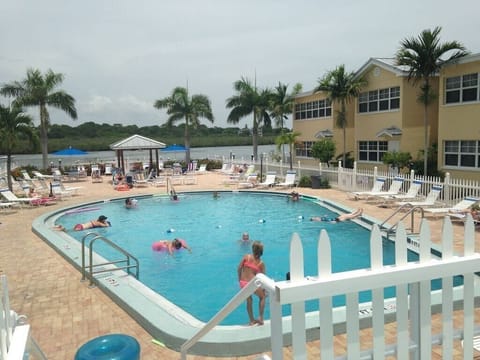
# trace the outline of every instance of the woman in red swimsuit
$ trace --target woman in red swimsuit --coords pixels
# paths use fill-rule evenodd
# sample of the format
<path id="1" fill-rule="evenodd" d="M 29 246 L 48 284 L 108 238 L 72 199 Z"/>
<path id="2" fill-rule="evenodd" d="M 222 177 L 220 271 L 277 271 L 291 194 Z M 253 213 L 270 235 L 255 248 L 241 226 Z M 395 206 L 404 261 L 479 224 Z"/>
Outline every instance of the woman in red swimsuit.
<path id="1" fill-rule="evenodd" d="M 252 254 L 245 255 L 240 262 L 237 270 L 239 282 L 241 288 L 245 287 L 258 273 L 265 273 L 265 266 L 261 258 L 263 254 L 263 244 L 258 241 L 254 241 L 252 245 Z M 255 293 L 259 298 L 259 316 L 256 320 L 253 315 L 253 301 L 252 296 L 247 298 L 247 311 L 249 318 L 249 324 L 252 325 L 258 324 L 259 325 L 263 325 L 264 321 L 263 317 L 265 305 L 265 292 L 262 288 L 258 288 Z"/>

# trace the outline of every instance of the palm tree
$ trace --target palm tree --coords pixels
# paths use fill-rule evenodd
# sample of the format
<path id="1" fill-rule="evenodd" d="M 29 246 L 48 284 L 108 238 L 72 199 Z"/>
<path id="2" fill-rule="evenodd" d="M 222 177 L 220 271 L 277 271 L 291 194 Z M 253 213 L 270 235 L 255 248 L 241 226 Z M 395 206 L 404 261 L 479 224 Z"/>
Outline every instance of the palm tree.
<path id="1" fill-rule="evenodd" d="M 0 151 L 5 153 L 7 156 L 7 176 L 8 188 L 12 191 L 11 168 L 11 157 L 18 143 L 22 139 L 28 139 L 34 145 L 38 144 L 38 137 L 32 119 L 29 115 L 24 113 L 22 108 L 16 104 L 12 106 L 4 106 L 0 105 Z"/>
<path id="2" fill-rule="evenodd" d="M 300 83 L 296 83 L 291 93 L 288 93 L 288 85 L 280 83 L 276 86 L 273 94 L 272 101 L 272 110 L 270 116 L 274 118 L 276 122 L 276 126 L 281 128 L 282 134 L 284 131 L 284 121 L 288 119 L 288 115 L 293 114 L 294 100 L 295 96 L 302 91 L 302 86 Z M 284 160 L 285 153 L 282 145 L 282 157 Z"/>
<path id="3" fill-rule="evenodd" d="M 183 120 L 185 121 L 184 142 L 186 148 L 185 159 L 187 165 L 190 161 L 190 127 L 197 128 L 200 123 L 200 118 L 204 118 L 213 123 L 214 119 L 209 98 L 206 95 L 200 94 L 193 95 L 189 98 L 188 89 L 181 87 L 175 87 L 170 96 L 162 99 L 156 100 L 153 106 L 158 109 L 167 109 L 167 113 L 169 117 L 167 121 L 167 126 L 172 126 L 175 122 Z"/>
<path id="4" fill-rule="evenodd" d="M 64 78 L 63 74 L 55 73 L 49 69 L 43 76 L 39 69 L 27 69 L 27 78 L 20 82 L 16 81 L 2 86 L 0 90 L 0 94 L 7 96 L 12 96 L 16 98 L 15 101 L 21 106 L 39 106 L 40 110 L 40 137 L 41 143 L 43 168 L 48 168 L 48 130 L 50 123 L 50 118 L 47 105 L 61 110 L 68 114 L 73 120 L 77 119 L 77 112 L 75 106 L 75 99 L 63 90 L 57 90 L 57 87 L 63 82 Z"/>
<path id="5" fill-rule="evenodd" d="M 440 40 L 439 35 L 442 27 L 437 27 L 432 31 L 428 29 L 423 31 L 417 38 L 407 38 L 400 42 L 401 46 L 396 55 L 396 61 L 397 65 L 404 65 L 409 68 L 408 80 L 413 82 L 414 85 L 421 81 L 420 92 L 418 99 L 424 106 L 424 175 L 427 175 L 428 157 L 428 106 L 436 97 L 431 86 L 430 81 L 431 77 L 436 75 L 445 64 L 452 62 L 468 54 L 465 47 L 457 41 L 453 41 L 440 44 Z M 454 51 L 452 54 L 444 59 L 446 52 Z"/>
<path id="6" fill-rule="evenodd" d="M 335 69 L 328 72 L 319 82 L 318 86 L 314 90 L 314 92 L 322 91 L 326 92 L 328 97 L 332 103 L 336 102 L 340 103 L 340 109 L 336 115 L 336 127 L 343 129 L 343 150 L 342 163 L 346 164 L 346 157 L 347 153 L 346 148 L 346 135 L 347 117 L 346 104 L 358 96 L 362 87 L 363 87 L 368 83 L 362 78 L 357 78 L 354 72 L 347 73 L 345 70 L 345 66 L 342 64 Z"/>
<path id="7" fill-rule="evenodd" d="M 266 125 L 270 124 L 271 120 L 268 112 L 271 106 L 272 96 L 271 90 L 267 88 L 260 90 L 247 79 L 242 77 L 242 78 L 234 83 L 234 90 L 238 93 L 226 100 L 226 107 L 231 109 L 226 122 L 235 124 L 239 122 L 241 118 L 253 114 L 252 138 L 253 146 L 253 156 L 255 160 L 258 158 L 258 128 L 262 122 Z"/>
<path id="8" fill-rule="evenodd" d="M 299 132 L 289 132 L 287 133 L 283 133 L 276 138 L 275 141 L 276 142 L 278 151 L 285 144 L 289 146 L 289 160 L 290 170 L 294 169 L 293 168 L 293 156 L 294 146 L 297 142 L 297 137 L 301 135 L 301 133 Z"/>

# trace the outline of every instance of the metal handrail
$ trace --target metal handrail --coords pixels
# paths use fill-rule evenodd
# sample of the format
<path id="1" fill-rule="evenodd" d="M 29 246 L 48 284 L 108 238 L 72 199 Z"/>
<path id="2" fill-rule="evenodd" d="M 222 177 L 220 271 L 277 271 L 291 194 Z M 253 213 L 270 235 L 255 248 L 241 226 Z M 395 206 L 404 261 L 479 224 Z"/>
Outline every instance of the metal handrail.
<path id="1" fill-rule="evenodd" d="M 269 292 L 270 298 L 274 298 L 275 286 L 274 281 L 263 274 L 259 273 L 243 288 L 202 328 L 192 337 L 180 346 L 181 358 L 182 360 L 186 360 L 188 350 L 194 345 L 203 337 L 208 333 L 242 303 L 257 290 L 257 288 L 261 287 Z"/>
<path id="2" fill-rule="evenodd" d="M 137 258 L 110 240 L 104 237 L 94 233 L 86 234 L 82 240 L 82 280 L 86 279 L 85 251 L 85 240 L 88 236 L 95 235 L 95 236 L 91 241 L 89 245 L 89 268 L 90 286 L 94 286 L 94 274 L 122 270 L 127 270 L 127 274 L 132 274 L 130 270 L 134 267 L 136 270 L 134 275 L 138 280 L 139 276 L 139 262 Z M 125 259 L 116 260 L 98 264 L 93 265 L 93 244 L 98 240 L 103 242 L 125 255 Z M 98 270 L 94 271 L 94 267 L 117 264 L 126 262 L 125 266 L 116 267 L 115 269 Z M 135 264 L 131 265 L 130 262 L 131 258 Z"/>
<path id="3" fill-rule="evenodd" d="M 89 232 L 82 238 L 81 243 L 82 244 L 81 251 L 81 258 L 82 276 L 81 281 L 85 281 L 86 279 L 86 275 L 85 256 L 85 243 L 87 238 L 91 236 L 97 237 L 100 235 L 97 233 L 93 232 Z"/>
<path id="4" fill-rule="evenodd" d="M 397 227 L 400 222 L 410 215 L 410 226 L 409 230 L 414 231 L 415 219 L 414 215 L 416 210 L 420 210 L 421 214 L 421 218 L 424 218 L 424 211 L 423 207 L 419 206 L 413 206 L 407 202 L 401 206 L 396 210 L 386 219 L 379 225 L 379 228 L 386 232 L 388 239 L 389 234 L 393 233 L 394 229 Z M 410 208 L 397 222 L 388 228 L 384 226 L 390 219 L 401 211 L 406 208 Z"/>

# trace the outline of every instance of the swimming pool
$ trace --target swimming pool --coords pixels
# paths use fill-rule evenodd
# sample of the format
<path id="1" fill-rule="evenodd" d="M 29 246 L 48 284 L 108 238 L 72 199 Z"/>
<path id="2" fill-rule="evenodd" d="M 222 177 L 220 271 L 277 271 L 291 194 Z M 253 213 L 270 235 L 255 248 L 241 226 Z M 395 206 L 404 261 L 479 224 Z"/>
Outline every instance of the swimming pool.
<path id="1" fill-rule="evenodd" d="M 288 267 L 288 251 L 290 239 L 293 232 L 299 233 L 305 249 L 306 275 L 316 275 L 316 246 L 320 230 L 325 228 L 329 233 L 335 255 L 332 264 L 335 271 L 369 267 L 369 230 L 352 222 L 331 224 L 307 221 L 310 216 L 326 215 L 333 216 L 335 212 L 319 206 L 317 198 L 311 198 L 298 202 L 288 202 L 284 194 L 221 192 L 219 199 L 213 199 L 211 192 L 183 193 L 180 202 L 172 202 L 167 197 L 153 196 L 139 198 L 138 209 L 124 209 L 122 200 L 82 205 L 94 210 L 76 212 L 72 214 L 58 213 L 52 214 L 39 221 L 50 226 L 57 222 L 70 229 L 78 222 L 85 222 L 102 214 L 106 214 L 114 226 L 96 231 L 114 241 L 140 259 L 140 281 L 172 301 L 168 303 L 129 277 L 125 278 L 128 286 L 113 287 L 111 282 L 99 282 L 117 298 L 126 295 L 122 302 L 134 312 L 148 311 L 139 322 L 149 329 L 160 318 L 159 323 L 172 320 L 164 320 L 158 309 L 153 307 L 160 304 L 168 314 L 178 320 L 183 339 L 188 337 L 231 299 L 238 290 L 236 268 L 241 256 L 251 250 L 238 242 L 243 231 L 249 231 L 251 239 L 260 239 L 266 247 L 263 259 L 267 266 L 267 274 L 275 280 L 284 280 Z M 173 256 L 151 251 L 151 244 L 158 239 L 170 239 L 174 237 L 184 238 L 193 250 L 192 254 L 180 251 Z M 53 241 L 58 240 L 56 247 L 67 253 L 79 265 L 78 246 L 68 240 L 72 234 L 78 241 L 86 232 L 53 232 L 49 232 L 48 237 Z M 238 341 L 254 341 L 268 330 L 266 326 L 248 330 L 244 337 L 239 335 L 239 327 L 232 326 L 227 332 L 234 329 L 235 333 L 229 334 Z M 243 305 L 223 324 L 245 324 L 247 316 Z M 162 329 L 161 339 L 176 349 L 181 343 L 177 332 L 166 341 L 167 336 Z M 99 247 L 99 253 L 105 257 L 109 256 L 108 251 Z M 393 243 L 385 242 L 387 251 L 393 249 Z M 176 306 L 185 310 L 194 317 L 182 313 Z M 362 294 L 362 301 L 368 300 L 369 294 Z M 147 267 L 155 270 L 150 274 L 146 272 Z M 222 333 L 223 340 L 233 343 Z M 339 298 L 336 305 L 341 305 L 343 299 Z M 391 257 L 385 263 L 394 262 Z M 316 306 L 314 301 L 307 306 Z M 210 303 L 209 308 L 201 308 Z"/>

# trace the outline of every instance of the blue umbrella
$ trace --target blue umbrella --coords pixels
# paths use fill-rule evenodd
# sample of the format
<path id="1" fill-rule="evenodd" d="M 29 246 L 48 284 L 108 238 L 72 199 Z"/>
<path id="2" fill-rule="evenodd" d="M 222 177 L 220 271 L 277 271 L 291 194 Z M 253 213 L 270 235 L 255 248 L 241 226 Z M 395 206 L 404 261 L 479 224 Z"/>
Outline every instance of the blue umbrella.
<path id="1" fill-rule="evenodd" d="M 73 156 L 84 155 L 88 154 L 88 152 L 78 149 L 70 147 L 69 148 L 63 149 L 52 153 L 52 155 L 59 156 Z"/>
<path id="2" fill-rule="evenodd" d="M 162 152 L 179 152 L 186 151 L 187 149 L 185 146 L 181 145 L 174 144 L 172 145 L 171 145 L 161 149 Z"/>

